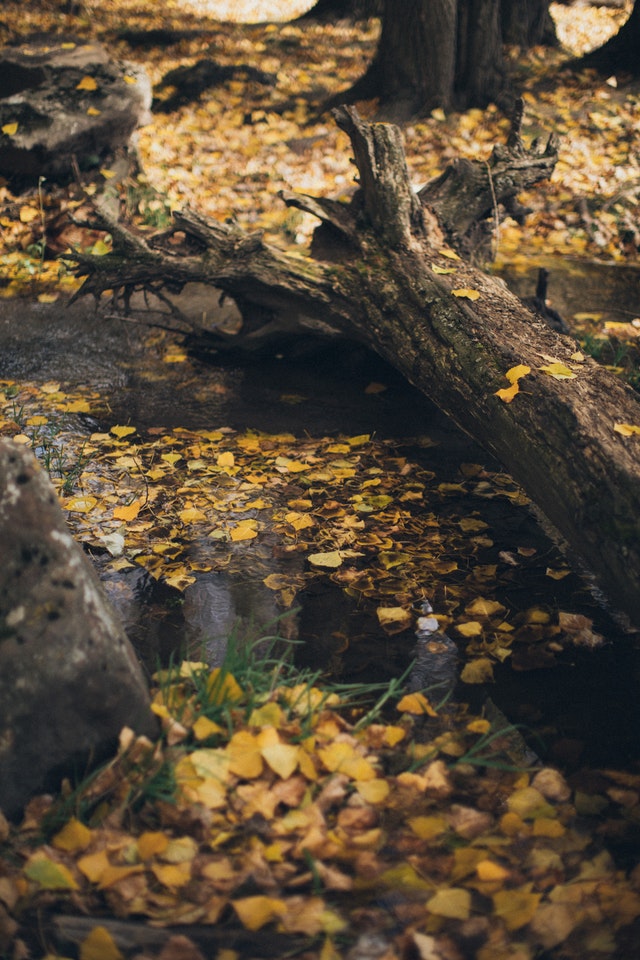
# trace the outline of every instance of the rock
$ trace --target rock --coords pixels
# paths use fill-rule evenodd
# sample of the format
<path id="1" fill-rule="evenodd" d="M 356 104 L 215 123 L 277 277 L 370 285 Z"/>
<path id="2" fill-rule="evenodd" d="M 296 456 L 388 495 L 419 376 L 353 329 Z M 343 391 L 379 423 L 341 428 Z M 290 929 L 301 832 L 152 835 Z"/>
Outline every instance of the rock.
<path id="1" fill-rule="evenodd" d="M 103 47 L 95 43 L 85 44 L 65 41 L 59 36 L 40 36 L 25 39 L 20 45 L 4 47 L 0 55 L 0 176 L 5 177 L 14 191 L 36 186 L 40 177 L 56 181 L 67 181 L 72 178 L 74 159 L 81 171 L 96 168 L 107 162 L 118 151 L 127 147 L 135 129 L 146 121 L 151 102 L 151 84 L 143 68 L 132 63 L 112 61 Z"/>
<path id="2" fill-rule="evenodd" d="M 102 757 L 116 742 L 120 730 L 126 725 L 140 734 L 155 735 L 157 725 L 150 711 L 147 685 L 130 643 L 107 601 L 90 563 L 69 533 L 53 487 L 30 450 L 10 440 L 0 440 L 0 757 L 0 809 L 13 818 L 33 793 L 57 788 L 61 774 L 86 769 L 87 761 Z"/>

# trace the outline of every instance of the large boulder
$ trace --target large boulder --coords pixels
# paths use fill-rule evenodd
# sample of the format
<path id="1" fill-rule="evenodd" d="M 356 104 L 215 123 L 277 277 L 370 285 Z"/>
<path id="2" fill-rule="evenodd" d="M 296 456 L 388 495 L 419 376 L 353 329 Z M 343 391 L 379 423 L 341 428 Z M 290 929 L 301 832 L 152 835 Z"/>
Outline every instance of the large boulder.
<path id="1" fill-rule="evenodd" d="M 49 478 L 29 450 L 14 441 L 4 440 L 0 442 L 0 810 L 13 817 L 34 793 L 57 786 L 60 775 L 91 758 L 98 758 L 111 749 L 124 725 L 139 733 L 153 735 L 156 729 L 144 676 L 119 620 L 107 601 L 91 564 L 71 536 Z"/>
<path id="2" fill-rule="evenodd" d="M 75 163 L 81 171 L 96 168 L 127 146 L 135 129 L 147 120 L 151 99 L 151 84 L 143 68 L 132 63 L 113 61 L 100 44 L 66 41 L 60 37 L 38 37 L 24 38 L 20 45 L 4 47 L 0 54 L 0 175 L 7 179 L 14 190 L 35 186 L 41 176 L 48 180 L 67 181 L 73 177 Z"/>

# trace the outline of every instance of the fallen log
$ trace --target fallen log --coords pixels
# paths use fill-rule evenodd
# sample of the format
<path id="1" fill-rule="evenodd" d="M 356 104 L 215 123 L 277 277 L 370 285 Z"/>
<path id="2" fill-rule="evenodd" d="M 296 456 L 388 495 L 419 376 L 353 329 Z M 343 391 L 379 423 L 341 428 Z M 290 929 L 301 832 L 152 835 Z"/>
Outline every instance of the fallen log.
<path id="1" fill-rule="evenodd" d="M 452 247 L 468 255 L 499 215 L 526 215 L 516 198 L 519 191 L 550 175 L 557 156 L 555 141 L 527 149 L 520 138 L 521 110 L 515 118 L 507 145 L 496 147 L 489 162 L 460 161 L 416 194 L 410 182 L 400 135 L 396 126 L 363 122 L 353 108 L 335 110 L 336 123 L 350 136 L 360 183 L 350 204 L 286 193 L 283 200 L 321 218 L 325 244 L 315 244 L 313 258 L 292 257 L 266 244 L 260 235 L 209 219 L 188 208 L 175 214 L 173 229 L 149 242 L 115 220 L 105 207 L 98 210 L 98 222 L 114 237 L 114 253 L 98 258 L 77 255 L 79 273 L 87 277 L 81 292 L 99 295 L 112 288 L 127 301 L 133 289 L 198 281 L 214 285 L 236 299 L 247 321 L 247 337 L 254 337 L 284 317 L 302 329 L 356 338 L 379 352 L 500 461 L 596 577 L 610 602 L 640 626 L 640 437 L 616 432 L 616 424 L 640 424 L 640 404 L 634 392 L 589 358 L 582 358 L 573 339 L 555 332 L 496 280 L 453 254 Z M 509 396 L 496 393 L 510 385 L 505 375 L 512 367 L 530 368 Z"/>

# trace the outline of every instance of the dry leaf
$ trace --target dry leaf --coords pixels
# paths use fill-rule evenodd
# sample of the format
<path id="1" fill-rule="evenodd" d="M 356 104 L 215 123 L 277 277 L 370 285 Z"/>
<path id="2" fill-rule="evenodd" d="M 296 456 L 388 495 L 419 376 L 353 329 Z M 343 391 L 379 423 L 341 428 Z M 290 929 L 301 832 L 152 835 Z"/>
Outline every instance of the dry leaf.
<path id="1" fill-rule="evenodd" d="M 576 378 L 576 374 L 563 364 L 558 362 L 539 367 L 540 370 L 555 379 L 560 380 L 571 379 Z"/>
<path id="2" fill-rule="evenodd" d="M 89 75 L 85 75 L 75 87 L 79 90 L 94 91 L 98 88 L 98 84 L 95 78 Z"/>
<path id="3" fill-rule="evenodd" d="M 623 436 L 628 437 L 640 434 L 640 426 L 636 425 L 629 424 L 623 423 L 616 423 L 613 430 Z"/>
<path id="4" fill-rule="evenodd" d="M 459 298 L 463 298 L 468 299 L 472 301 L 476 301 L 480 298 L 480 294 L 477 290 L 469 288 L 458 288 L 451 291 L 452 295 Z"/>

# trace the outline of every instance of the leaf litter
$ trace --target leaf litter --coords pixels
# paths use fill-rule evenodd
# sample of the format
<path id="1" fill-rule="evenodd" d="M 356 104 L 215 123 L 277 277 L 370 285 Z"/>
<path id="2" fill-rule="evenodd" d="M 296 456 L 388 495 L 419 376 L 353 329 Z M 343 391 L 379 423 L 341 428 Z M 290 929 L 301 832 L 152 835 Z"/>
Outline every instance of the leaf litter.
<path id="1" fill-rule="evenodd" d="M 635 939 L 640 915 L 640 877 L 622 851 L 634 849 L 640 806 L 640 776 L 613 770 L 594 771 L 573 783 L 522 750 L 517 730 L 491 712 L 476 717 L 464 706 L 443 702 L 441 689 L 406 691 L 400 680 L 379 690 L 334 687 L 288 667 L 284 653 L 273 659 L 263 658 L 215 668 L 186 661 L 155 676 L 153 708 L 164 733 L 156 743 L 123 732 L 117 757 L 81 784 L 64 784 L 60 796 L 34 799 L 21 826 L 0 825 L 6 842 L 0 868 L 0 934 L 6 944 L 27 942 L 32 918 L 43 911 L 63 930 L 67 914 L 89 917 L 78 935 L 80 956 L 129 956 L 116 920 L 186 930 L 196 949 L 203 929 L 286 937 L 290 950 L 308 957 L 348 957 L 374 934 L 388 957 L 480 958 L 595 957 Z M 308 579 L 327 575 L 360 602 L 373 605 L 381 629 L 391 635 L 421 627 L 428 638 L 449 629 L 467 650 L 461 681 L 481 685 L 491 680 L 494 667 L 523 646 L 554 648 L 560 638 L 587 646 L 599 641 L 587 616 L 538 608 L 511 612 L 495 595 L 498 564 L 483 563 L 492 547 L 492 526 L 477 513 L 440 510 L 445 504 L 504 497 L 526 510 L 526 499 L 509 479 L 475 464 L 462 464 L 457 482 L 444 481 L 390 443 L 366 436 L 315 438 L 220 429 L 139 433 L 133 424 L 115 424 L 91 435 L 78 430 L 77 414 L 105 415 L 99 393 L 50 381 L 41 385 L 3 383 L 0 431 L 32 444 L 41 457 L 57 445 L 65 459 L 50 467 L 74 536 L 117 568 L 138 565 L 182 591 L 203 570 L 250 562 L 287 611 Z M 436 611 L 421 616 L 426 582 L 434 591 Z M 533 559 L 525 544 L 513 552 L 518 564 Z M 295 562 L 273 572 L 273 554 Z"/>

